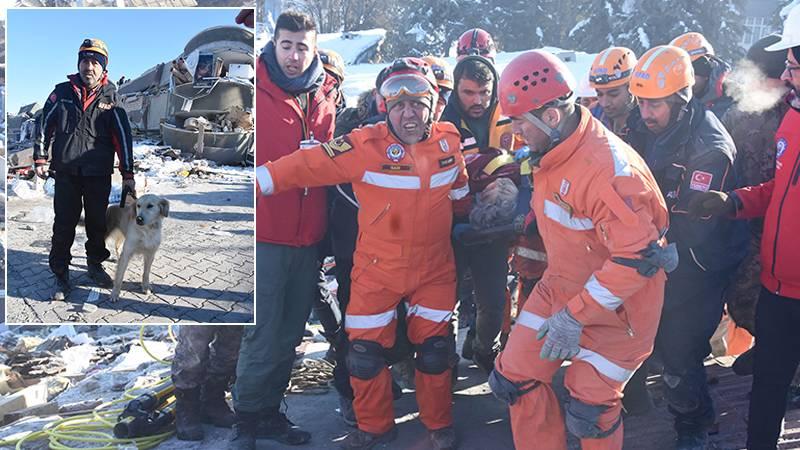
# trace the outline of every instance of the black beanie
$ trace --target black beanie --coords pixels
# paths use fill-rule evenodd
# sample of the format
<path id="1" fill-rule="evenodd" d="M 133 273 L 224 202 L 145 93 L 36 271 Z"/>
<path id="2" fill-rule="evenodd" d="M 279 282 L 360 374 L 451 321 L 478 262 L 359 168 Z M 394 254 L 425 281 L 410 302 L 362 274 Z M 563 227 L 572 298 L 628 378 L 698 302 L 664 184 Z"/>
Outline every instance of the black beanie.
<path id="1" fill-rule="evenodd" d="M 781 40 L 781 36 L 777 34 L 772 34 L 762 38 L 753 44 L 747 52 L 746 59 L 751 61 L 765 73 L 768 78 L 779 79 L 785 67 L 786 54 L 786 50 L 778 51 L 766 51 L 765 48 Z"/>
<path id="2" fill-rule="evenodd" d="M 108 60 L 105 55 L 101 54 L 101 53 L 89 50 L 84 50 L 79 52 L 78 65 L 80 65 L 81 60 L 85 58 L 92 58 L 96 60 L 102 67 L 104 72 L 107 70 L 107 66 Z"/>

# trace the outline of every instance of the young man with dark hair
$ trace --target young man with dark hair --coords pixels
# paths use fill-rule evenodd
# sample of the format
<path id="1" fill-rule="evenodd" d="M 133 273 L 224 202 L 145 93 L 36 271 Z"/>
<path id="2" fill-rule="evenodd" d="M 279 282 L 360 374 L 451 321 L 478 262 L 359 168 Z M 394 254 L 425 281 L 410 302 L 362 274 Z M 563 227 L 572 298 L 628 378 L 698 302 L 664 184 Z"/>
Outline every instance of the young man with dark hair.
<path id="1" fill-rule="evenodd" d="M 470 162 L 480 159 L 479 154 L 512 150 L 514 142 L 510 119 L 501 118 L 497 95 L 497 84 L 499 77 L 490 61 L 482 56 L 473 55 L 462 58 L 454 69 L 454 95 L 446 106 L 441 119 L 455 124 L 461 134 L 462 150 Z M 498 239 L 487 243 L 469 246 L 462 245 L 458 240 L 454 240 L 459 282 L 463 279 L 467 271 L 471 269 L 475 290 L 475 319 L 466 338 L 462 352 L 463 357 L 474 360 L 487 374 L 491 369 L 497 349 L 505 311 L 508 250 L 510 246 L 508 239 Z M 456 222 L 468 222 L 468 211 L 458 211 Z M 469 192 L 472 196 L 478 192 Z"/>
<path id="2" fill-rule="evenodd" d="M 309 434 L 294 427 L 279 408 L 289 381 L 295 355 L 294 350 L 300 341 L 316 295 L 318 276 L 317 244 L 326 232 L 326 192 L 324 188 L 295 188 L 270 197 L 259 196 L 257 201 L 256 250 L 257 268 L 256 325 L 245 329 L 237 369 L 237 380 L 233 391 L 236 414 L 235 434 L 229 449 L 255 449 L 255 438 L 267 438 L 291 445 L 305 444 L 310 438 Z M 325 72 L 316 50 L 316 27 L 309 16 L 295 12 L 285 12 L 278 17 L 273 38 L 265 47 L 258 61 L 257 74 L 257 128 L 269 133 L 269 139 L 259 139 L 256 151 L 256 161 L 261 165 L 333 137 L 336 102 L 335 80 Z"/>

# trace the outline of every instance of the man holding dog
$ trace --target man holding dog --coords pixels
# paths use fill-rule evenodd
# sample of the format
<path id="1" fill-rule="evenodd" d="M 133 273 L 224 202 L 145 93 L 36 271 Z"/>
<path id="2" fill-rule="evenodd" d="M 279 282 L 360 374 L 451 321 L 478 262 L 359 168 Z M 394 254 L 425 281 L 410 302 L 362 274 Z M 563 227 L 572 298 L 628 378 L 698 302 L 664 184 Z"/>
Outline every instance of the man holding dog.
<path id="1" fill-rule="evenodd" d="M 131 130 L 125 110 L 118 106 L 116 87 L 107 77 L 108 50 L 104 42 L 98 39 L 85 39 L 78 51 L 78 73 L 67 76 L 68 81 L 56 85 L 46 102 L 36 126 L 36 136 L 34 142 L 34 158 L 37 176 L 45 178 L 50 168 L 55 175 L 54 218 L 52 244 L 49 256 L 49 265 L 57 280 L 56 299 L 63 299 L 69 292 L 69 266 L 72 256 L 70 252 L 83 207 L 85 213 L 86 245 L 88 274 L 99 287 L 112 288 L 112 279 L 104 270 L 101 263 L 111 255 L 105 246 L 106 221 L 105 216 L 110 192 L 115 153 L 119 160 L 119 169 L 123 177 L 123 184 L 135 191 Z"/>

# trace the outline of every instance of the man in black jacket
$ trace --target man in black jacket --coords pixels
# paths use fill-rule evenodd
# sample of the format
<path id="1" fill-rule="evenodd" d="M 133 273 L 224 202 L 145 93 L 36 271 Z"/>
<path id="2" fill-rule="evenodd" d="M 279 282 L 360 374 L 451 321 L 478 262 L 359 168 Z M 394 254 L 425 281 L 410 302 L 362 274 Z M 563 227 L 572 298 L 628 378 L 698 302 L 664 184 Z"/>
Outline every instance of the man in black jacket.
<path id="1" fill-rule="evenodd" d="M 720 321 L 724 303 L 723 293 L 729 284 L 733 273 L 746 253 L 747 230 L 737 223 L 711 217 L 693 220 L 688 216 L 688 204 L 695 195 L 712 190 L 729 190 L 737 185 L 733 166 L 736 150 L 732 139 L 719 120 L 691 95 L 694 78 L 691 60 L 685 50 L 672 46 L 659 46 L 639 58 L 629 89 L 639 99 L 640 119 L 632 124 L 627 140 L 645 159 L 660 186 L 670 212 L 670 226 L 666 240 L 676 244 L 680 261 L 676 270 L 669 274 L 665 289 L 665 298 L 654 353 L 664 364 L 665 396 L 675 420 L 677 435 L 676 449 L 692 450 L 705 448 L 708 428 L 714 423 L 715 415 L 712 400 L 709 394 L 703 360 L 710 352 L 709 341 Z"/>
<path id="2" fill-rule="evenodd" d="M 56 299 L 63 298 L 69 291 L 69 266 L 72 256 L 70 251 L 83 206 L 85 213 L 86 245 L 88 274 L 100 287 L 111 288 L 112 280 L 100 264 L 110 256 L 104 241 L 106 229 L 105 213 L 108 205 L 114 161 L 117 155 L 124 185 L 135 190 L 131 131 L 126 112 L 118 106 L 116 88 L 107 75 L 108 51 L 104 42 L 98 39 L 85 39 L 79 48 L 78 59 L 79 72 L 68 76 L 68 81 L 58 84 L 47 99 L 37 124 L 34 146 L 34 158 L 37 175 L 44 178 L 49 168 L 55 173 L 54 220 L 52 243 L 49 259 L 49 265 L 57 280 Z"/>

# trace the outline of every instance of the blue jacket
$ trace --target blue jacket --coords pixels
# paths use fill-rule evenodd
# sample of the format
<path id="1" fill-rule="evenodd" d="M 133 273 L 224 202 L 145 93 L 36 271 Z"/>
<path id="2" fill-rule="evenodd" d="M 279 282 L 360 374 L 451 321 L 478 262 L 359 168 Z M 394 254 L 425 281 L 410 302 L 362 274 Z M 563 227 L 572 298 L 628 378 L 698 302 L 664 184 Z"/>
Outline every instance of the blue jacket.
<path id="1" fill-rule="evenodd" d="M 736 155 L 736 149 L 732 139 L 717 117 L 696 100 L 692 100 L 679 120 L 658 136 L 648 129 L 638 113 L 634 115 L 626 141 L 642 155 L 653 173 L 661 189 L 670 212 L 670 228 L 666 238 L 677 245 L 681 264 L 694 264 L 704 271 L 717 272 L 735 269 L 747 253 L 748 232 L 745 223 L 724 218 L 712 217 L 695 220 L 689 218 L 687 210 L 689 201 L 697 193 L 712 190 L 727 192 L 739 186 L 733 163 Z"/>

